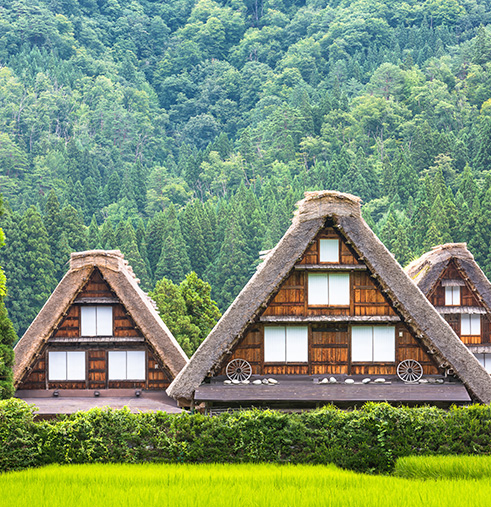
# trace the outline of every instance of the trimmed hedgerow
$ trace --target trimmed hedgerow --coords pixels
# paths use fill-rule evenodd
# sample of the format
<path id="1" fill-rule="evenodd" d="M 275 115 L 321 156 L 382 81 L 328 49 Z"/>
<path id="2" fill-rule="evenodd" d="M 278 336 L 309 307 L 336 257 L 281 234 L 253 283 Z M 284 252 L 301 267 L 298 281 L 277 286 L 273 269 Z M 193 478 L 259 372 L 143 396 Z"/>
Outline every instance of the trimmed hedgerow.
<path id="1" fill-rule="evenodd" d="M 212 417 L 196 414 L 170 415 L 162 412 L 133 414 L 128 410 L 94 409 L 61 418 L 55 421 L 33 421 L 33 408 L 20 400 L 0 401 L 0 470 L 4 471 L 54 463 L 132 463 L 152 461 L 183 463 L 232 463 L 249 462 L 334 464 L 343 468 L 366 472 L 390 472 L 399 456 L 426 455 L 491 454 L 491 410 L 489 406 L 475 405 L 444 410 L 433 407 L 398 408 L 385 404 L 368 403 L 358 410 L 345 411 L 332 407 L 296 414 L 257 410 L 227 413 Z"/>

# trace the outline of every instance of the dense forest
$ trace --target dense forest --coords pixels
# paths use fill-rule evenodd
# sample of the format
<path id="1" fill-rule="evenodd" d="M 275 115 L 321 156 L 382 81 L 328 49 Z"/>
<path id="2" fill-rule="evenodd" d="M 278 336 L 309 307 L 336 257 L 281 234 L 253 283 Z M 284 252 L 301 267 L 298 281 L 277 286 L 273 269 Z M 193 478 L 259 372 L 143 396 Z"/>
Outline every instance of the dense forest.
<path id="1" fill-rule="evenodd" d="M 0 259 L 7 277 L 7 307 L 17 333 L 22 334 L 66 270 L 70 252 L 94 248 L 121 249 L 139 277 L 144 289 L 176 293 L 186 288 L 186 275 L 194 270 L 193 284 L 208 282 L 219 308 L 223 312 L 253 273 L 261 250 L 271 248 L 288 228 L 294 206 L 305 190 L 334 189 L 361 195 L 365 219 L 403 265 L 439 242 L 466 241 L 486 274 L 491 275 L 491 35 L 491 2 L 487 0 L 168 0 L 4 0 L 0 11 L 0 188 L 7 209 L 0 222 L 7 238 Z M 212 309 L 207 327 L 219 314 Z"/>

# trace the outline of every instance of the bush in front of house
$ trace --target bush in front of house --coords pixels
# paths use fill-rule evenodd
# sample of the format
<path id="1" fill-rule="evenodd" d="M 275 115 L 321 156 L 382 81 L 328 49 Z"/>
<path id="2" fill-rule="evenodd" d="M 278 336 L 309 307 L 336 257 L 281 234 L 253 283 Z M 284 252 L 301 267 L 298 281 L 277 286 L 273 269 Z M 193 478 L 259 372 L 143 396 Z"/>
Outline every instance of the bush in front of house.
<path id="1" fill-rule="evenodd" d="M 211 417 L 200 414 L 132 413 L 128 410 L 94 409 L 51 421 L 33 422 L 33 407 L 20 400 L 0 401 L 0 470 L 5 471 L 53 463 L 138 463 L 152 461 L 178 463 L 237 463 L 246 462 L 334 464 L 343 468 L 364 472 L 386 473 L 392 471 L 398 457 L 414 455 L 436 455 L 491 454 L 491 410 L 490 406 L 476 405 L 445 410 L 432 407 L 394 407 L 387 404 L 366 403 L 361 409 L 346 411 L 329 406 L 315 411 L 291 414 L 266 410 L 235 411 Z"/>

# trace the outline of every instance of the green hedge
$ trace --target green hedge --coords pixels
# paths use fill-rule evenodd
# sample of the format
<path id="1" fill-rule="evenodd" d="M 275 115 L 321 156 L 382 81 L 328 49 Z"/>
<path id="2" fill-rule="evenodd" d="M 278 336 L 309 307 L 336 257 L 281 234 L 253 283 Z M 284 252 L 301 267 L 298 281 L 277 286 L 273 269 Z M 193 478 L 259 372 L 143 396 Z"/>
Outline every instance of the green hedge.
<path id="1" fill-rule="evenodd" d="M 152 461 L 201 463 L 220 462 L 332 463 L 344 468 L 366 472 L 390 472 L 397 458 L 410 455 L 450 454 L 491 454 L 491 407 L 477 405 L 444 410 L 432 407 L 410 408 L 396 408 L 386 404 L 368 403 L 359 410 L 345 411 L 332 407 L 296 414 L 257 410 L 228 413 L 213 417 L 196 414 L 171 415 L 163 413 L 147 413 L 133 414 L 126 410 L 93 409 L 52 421 L 33 422 L 33 407 L 19 400 L 0 401 L 0 471 L 10 470 L 53 463 L 136 462 Z"/>

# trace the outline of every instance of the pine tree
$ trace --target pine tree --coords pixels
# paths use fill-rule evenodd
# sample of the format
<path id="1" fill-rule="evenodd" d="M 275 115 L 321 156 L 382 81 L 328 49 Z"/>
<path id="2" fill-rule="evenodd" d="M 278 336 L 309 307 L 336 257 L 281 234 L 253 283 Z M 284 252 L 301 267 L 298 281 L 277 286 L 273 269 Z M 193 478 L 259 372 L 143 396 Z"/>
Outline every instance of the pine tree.
<path id="1" fill-rule="evenodd" d="M 168 327 L 184 351 L 189 357 L 193 354 L 195 349 L 191 343 L 198 341 L 200 333 L 200 329 L 191 323 L 191 319 L 187 313 L 186 301 L 182 295 L 179 286 L 175 284 L 169 279 L 163 278 L 157 282 L 155 289 L 148 294 L 156 303 L 159 315 Z"/>
<path id="2" fill-rule="evenodd" d="M 460 179 L 459 189 L 468 206 L 472 206 L 474 198 L 477 194 L 477 186 L 474 179 L 473 175 L 472 170 L 468 164 L 466 165 Z"/>
<path id="3" fill-rule="evenodd" d="M 397 192 L 403 204 L 406 204 L 410 197 L 416 195 L 418 183 L 418 179 L 417 174 L 413 167 L 408 163 L 401 154 L 395 162 L 395 179 L 397 183 Z"/>
<path id="4" fill-rule="evenodd" d="M 140 254 L 137 244 L 135 231 L 130 221 L 129 220 L 124 224 L 122 240 L 118 245 L 125 258 L 132 267 L 134 272 L 141 281 L 142 286 L 146 291 L 151 287 L 151 279 L 148 273 L 146 264 Z"/>
<path id="5" fill-rule="evenodd" d="M 84 212 L 84 218 L 86 223 L 88 223 L 93 215 L 99 212 L 101 205 L 99 198 L 99 192 L 94 181 L 93 177 L 89 177 L 84 180 L 85 209 Z"/>
<path id="6" fill-rule="evenodd" d="M 71 197 L 71 203 L 74 208 L 80 213 L 83 218 L 86 212 L 86 203 L 85 192 L 83 186 L 79 180 L 77 180 L 74 185 Z"/>
<path id="7" fill-rule="evenodd" d="M 181 262 L 180 253 L 183 251 L 179 249 L 173 236 L 169 235 L 164 240 L 160 258 L 157 264 L 154 277 L 158 280 L 163 278 L 167 278 L 175 283 L 179 283 L 184 279 L 185 273 Z"/>
<path id="8" fill-rule="evenodd" d="M 61 217 L 62 229 L 65 233 L 69 244 L 72 251 L 76 251 L 78 252 L 88 250 L 88 245 L 87 228 L 81 215 L 72 205 L 66 205 L 61 212 Z"/>
<path id="9" fill-rule="evenodd" d="M 98 249 L 102 248 L 100 244 L 99 233 L 99 227 L 94 213 L 91 220 L 88 231 L 88 245 L 89 249 Z"/>
<path id="10" fill-rule="evenodd" d="M 117 201 L 119 194 L 121 190 L 121 181 L 118 172 L 114 171 L 109 178 L 108 182 L 104 189 L 104 193 L 106 205 L 108 205 Z"/>
<path id="11" fill-rule="evenodd" d="M 491 118 L 482 117 L 479 129 L 477 143 L 477 152 L 474 161 L 474 167 L 478 172 L 488 170 L 491 166 Z"/>
<path id="12" fill-rule="evenodd" d="M 450 232 L 450 227 L 441 196 L 438 194 L 435 199 L 430 211 L 429 224 L 430 224 L 423 244 L 424 250 L 429 250 L 434 246 L 452 242 L 452 238 Z"/>
<path id="13" fill-rule="evenodd" d="M 154 275 L 158 263 L 161 255 L 164 238 L 164 234 L 166 230 L 166 218 L 163 212 L 157 212 L 147 225 L 146 236 L 147 254 L 151 272 Z"/>
<path id="14" fill-rule="evenodd" d="M 13 378 L 13 373 L 14 357 L 13 346 L 17 339 L 17 337 L 12 323 L 8 317 L 8 313 L 5 305 L 4 298 L 7 294 L 6 279 L 5 274 L 0 267 L 0 399 L 10 398 L 14 393 Z M 5 245 L 3 232 L 0 228 L 0 247 Z M 3 203 L 0 196 L 0 216 L 4 213 Z"/>
<path id="15" fill-rule="evenodd" d="M 100 235 L 100 244 L 102 249 L 107 250 L 111 250 L 116 248 L 116 241 L 115 237 L 114 230 L 110 221 L 106 220 L 101 226 Z"/>
<path id="16" fill-rule="evenodd" d="M 245 250 L 246 248 L 246 242 L 243 231 L 240 226 L 240 221 L 236 215 L 235 211 L 231 210 L 228 220 L 224 222 L 225 228 L 225 236 L 216 262 L 210 267 L 207 277 L 211 282 L 212 287 L 215 289 L 215 298 L 219 307 L 223 310 L 227 308 L 240 291 L 247 281 L 250 267 Z"/>
<path id="17" fill-rule="evenodd" d="M 37 209 L 31 206 L 24 214 L 20 223 L 20 233 L 23 246 L 20 257 L 24 273 L 18 286 L 18 292 L 15 299 L 21 306 L 24 312 L 19 317 L 19 333 L 23 334 L 50 295 L 56 284 L 54 273 L 54 265 L 52 260 L 48 242 L 48 235 Z"/>

